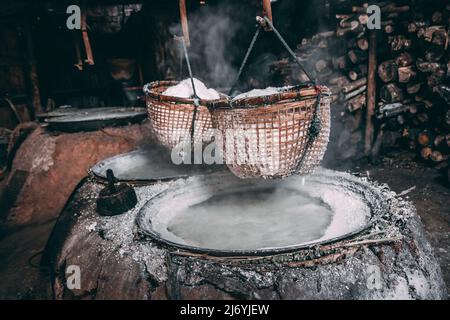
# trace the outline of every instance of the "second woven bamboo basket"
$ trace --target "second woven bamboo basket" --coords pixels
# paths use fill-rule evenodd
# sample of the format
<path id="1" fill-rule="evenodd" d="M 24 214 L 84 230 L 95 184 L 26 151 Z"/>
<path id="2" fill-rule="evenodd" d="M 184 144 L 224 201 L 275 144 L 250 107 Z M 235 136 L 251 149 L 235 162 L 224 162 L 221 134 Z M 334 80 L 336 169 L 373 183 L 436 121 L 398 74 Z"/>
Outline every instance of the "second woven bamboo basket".
<path id="1" fill-rule="evenodd" d="M 330 128 L 330 91 L 325 86 L 296 86 L 288 89 L 284 92 L 267 96 L 246 98 L 235 100 L 230 103 L 217 102 L 211 105 L 213 127 L 218 129 L 222 134 L 224 159 L 231 172 L 240 178 L 283 178 L 295 173 L 303 175 L 311 173 L 320 163 L 323 158 L 329 140 Z M 318 122 L 319 126 L 314 133 L 311 127 L 317 125 Z"/>

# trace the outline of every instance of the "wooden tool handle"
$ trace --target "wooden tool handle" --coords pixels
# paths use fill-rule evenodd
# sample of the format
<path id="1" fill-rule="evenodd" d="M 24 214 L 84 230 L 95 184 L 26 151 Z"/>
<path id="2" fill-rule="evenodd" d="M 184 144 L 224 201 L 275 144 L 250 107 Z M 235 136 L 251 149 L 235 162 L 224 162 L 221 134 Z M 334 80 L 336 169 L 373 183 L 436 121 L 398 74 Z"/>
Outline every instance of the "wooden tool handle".
<path id="1" fill-rule="evenodd" d="M 108 169 L 106 172 L 108 184 L 108 186 L 110 194 L 113 194 L 117 192 L 117 190 L 115 186 L 115 182 L 116 180 L 112 169 Z"/>

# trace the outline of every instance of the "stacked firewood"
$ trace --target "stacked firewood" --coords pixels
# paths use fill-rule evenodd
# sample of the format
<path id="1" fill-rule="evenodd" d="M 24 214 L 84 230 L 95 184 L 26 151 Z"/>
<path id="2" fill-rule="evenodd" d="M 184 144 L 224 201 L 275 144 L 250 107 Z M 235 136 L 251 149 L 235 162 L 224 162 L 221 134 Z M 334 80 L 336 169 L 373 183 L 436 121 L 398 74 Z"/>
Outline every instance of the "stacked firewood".
<path id="1" fill-rule="evenodd" d="M 388 30 L 397 30 L 396 34 L 388 36 L 390 49 L 390 59 L 383 60 L 378 67 L 378 76 L 382 83 L 379 93 L 379 103 L 377 117 L 381 124 L 381 132 L 390 131 L 399 135 L 408 148 L 417 151 L 421 158 L 433 164 L 440 164 L 449 159 L 450 151 L 450 117 L 448 93 L 449 93 L 448 80 L 450 76 L 448 46 L 448 33 L 450 10 L 450 6 L 439 8 L 429 15 L 408 13 L 405 17 L 400 16 L 390 22 Z"/>
<path id="2" fill-rule="evenodd" d="M 301 40 L 295 53 L 314 75 L 319 83 L 329 86 L 333 93 L 334 106 L 341 109 L 341 117 L 348 132 L 340 132 L 339 144 L 345 145 L 345 140 L 351 140 L 350 145 L 363 141 L 362 136 L 368 125 L 374 126 L 375 133 L 372 139 L 365 140 L 370 142 L 370 155 L 378 155 L 379 151 L 403 146 L 416 151 L 419 156 L 429 163 L 445 167 L 450 157 L 450 92 L 449 31 L 450 5 L 438 1 L 427 4 L 435 11 L 423 10 L 427 5 L 426 1 L 414 1 L 414 8 L 412 1 L 396 2 L 378 2 L 381 12 L 381 30 L 372 31 L 367 26 L 370 17 L 367 13 L 368 4 L 345 1 L 329 1 L 334 10 L 335 26 L 329 31 L 319 33 L 310 38 Z M 286 58 L 275 63 L 272 67 L 275 72 L 283 76 L 285 84 L 297 83 L 306 80 L 294 63 Z M 373 47 L 376 61 L 374 95 L 368 95 L 368 75 L 369 45 L 371 36 L 375 38 Z M 368 97 L 376 102 L 374 114 L 365 121 L 367 111 Z"/>

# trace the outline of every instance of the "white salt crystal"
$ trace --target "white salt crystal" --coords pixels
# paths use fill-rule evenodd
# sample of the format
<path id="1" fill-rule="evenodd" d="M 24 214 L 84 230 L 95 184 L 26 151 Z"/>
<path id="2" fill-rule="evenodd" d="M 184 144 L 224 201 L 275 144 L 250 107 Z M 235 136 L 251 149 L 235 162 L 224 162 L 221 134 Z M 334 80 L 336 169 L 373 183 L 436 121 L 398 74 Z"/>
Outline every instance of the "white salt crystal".
<path id="1" fill-rule="evenodd" d="M 254 89 L 250 91 L 237 95 L 233 100 L 243 99 L 244 98 L 257 97 L 270 95 L 279 93 L 279 92 L 278 88 L 273 87 L 269 87 L 265 89 Z"/>
<path id="2" fill-rule="evenodd" d="M 192 83 L 190 77 L 178 83 L 177 85 L 170 87 L 164 91 L 163 95 L 182 98 L 194 98 L 194 92 L 192 87 Z M 197 95 L 200 99 L 207 100 L 215 100 L 220 98 L 219 94 L 216 90 L 212 89 L 208 89 L 205 84 L 198 79 L 194 78 L 194 84 L 196 91 Z"/>

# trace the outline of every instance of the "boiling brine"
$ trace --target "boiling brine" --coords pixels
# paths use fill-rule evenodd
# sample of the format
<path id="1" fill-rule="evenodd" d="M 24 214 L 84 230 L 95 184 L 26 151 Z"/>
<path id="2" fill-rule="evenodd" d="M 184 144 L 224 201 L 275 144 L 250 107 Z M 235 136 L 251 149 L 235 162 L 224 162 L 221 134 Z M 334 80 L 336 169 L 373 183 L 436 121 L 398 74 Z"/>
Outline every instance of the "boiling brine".
<path id="1" fill-rule="evenodd" d="M 229 193 L 213 196 L 208 200 L 183 209 L 173 215 L 167 226 L 167 231 L 183 241 L 188 245 L 212 249 L 233 250 L 247 250 L 280 247 L 300 244 L 321 238 L 332 221 L 333 213 L 329 206 L 322 201 L 298 190 L 279 187 L 278 188 Z"/>

